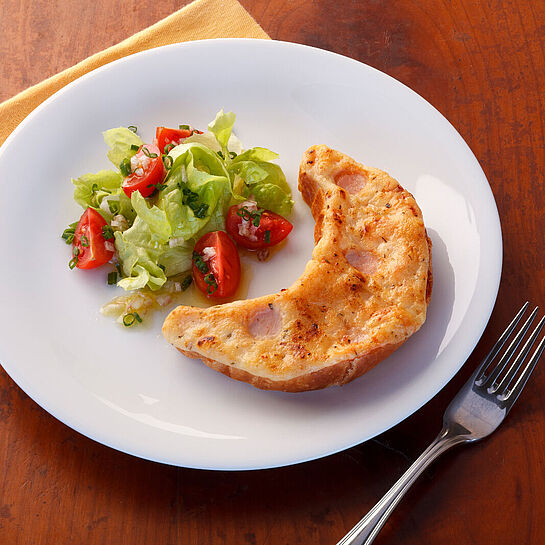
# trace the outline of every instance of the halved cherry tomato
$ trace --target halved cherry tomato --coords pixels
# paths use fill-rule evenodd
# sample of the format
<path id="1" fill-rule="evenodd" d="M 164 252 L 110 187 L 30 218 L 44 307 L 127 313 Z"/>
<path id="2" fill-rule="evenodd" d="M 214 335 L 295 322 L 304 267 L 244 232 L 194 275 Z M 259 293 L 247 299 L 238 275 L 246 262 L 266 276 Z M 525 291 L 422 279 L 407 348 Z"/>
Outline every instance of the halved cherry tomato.
<path id="1" fill-rule="evenodd" d="M 256 209 L 244 203 L 238 205 L 234 205 L 229 208 L 226 219 L 226 230 L 236 243 L 245 248 L 252 250 L 257 250 L 276 245 L 286 238 L 293 228 L 293 225 L 283 217 L 269 210 Z"/>
<path id="2" fill-rule="evenodd" d="M 192 130 L 180 129 L 175 129 L 164 127 L 157 127 L 156 132 L 156 140 L 158 148 L 164 153 L 164 148 L 169 144 L 179 145 L 183 140 L 192 134 Z"/>
<path id="3" fill-rule="evenodd" d="M 144 144 L 138 151 L 135 156 L 137 162 L 137 166 L 130 175 L 125 178 L 122 185 L 122 189 L 129 198 L 131 193 L 138 190 L 143 197 L 147 197 L 155 191 L 157 185 L 162 183 L 164 175 L 164 167 L 162 157 L 158 147 L 154 145 Z"/>
<path id="4" fill-rule="evenodd" d="M 237 249 L 234 243 L 224 231 L 215 231 L 208 233 L 201 237 L 195 246 L 193 257 L 193 275 L 196 285 L 206 296 L 216 298 L 229 297 L 236 292 L 240 279 L 240 261 Z"/>
<path id="5" fill-rule="evenodd" d="M 75 266 L 81 269 L 90 269 L 101 266 L 111 260 L 115 250 L 107 248 L 107 241 L 104 237 L 103 228 L 107 223 L 104 219 L 97 211 L 92 208 L 87 208 L 81 217 L 75 231 L 73 242 L 73 261 L 70 263 L 75 263 Z M 113 245 L 113 239 L 109 241 Z"/>

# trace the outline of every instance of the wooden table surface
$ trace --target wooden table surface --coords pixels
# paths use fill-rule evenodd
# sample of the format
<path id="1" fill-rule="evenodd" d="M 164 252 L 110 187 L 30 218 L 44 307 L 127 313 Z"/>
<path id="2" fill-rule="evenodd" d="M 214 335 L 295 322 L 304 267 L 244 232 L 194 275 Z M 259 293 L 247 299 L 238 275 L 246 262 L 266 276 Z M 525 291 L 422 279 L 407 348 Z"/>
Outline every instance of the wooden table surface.
<path id="1" fill-rule="evenodd" d="M 545 131 L 542 113 L 545 97 L 545 2 L 532 0 L 242 0 L 244 6 L 273 38 L 313 45 L 350 56 L 392 75 L 422 95 L 450 120 L 472 149 L 486 173 L 498 205 L 504 236 L 504 264 L 499 296 L 487 330 L 466 367 L 440 394 L 407 420 L 373 440 L 331 457 L 291 467 L 253 472 L 213 472 L 170 467 L 134 458 L 96 443 L 61 424 L 29 399 L 2 370 L 0 374 L 0 544 L 150 545 L 207 544 L 252 545 L 334 544 L 367 511 L 435 436 L 445 406 L 524 299 L 545 303 L 544 210 Z M 376 543 L 412 545 L 545 544 L 545 415 L 544 411 L 545 371 L 544 363 L 499 432 L 482 443 L 448 453 L 419 480 L 385 526 Z M 0 101 L 128 36 L 180 8 L 185 2 L 38 0 L 3 0 L 0 4 Z"/>

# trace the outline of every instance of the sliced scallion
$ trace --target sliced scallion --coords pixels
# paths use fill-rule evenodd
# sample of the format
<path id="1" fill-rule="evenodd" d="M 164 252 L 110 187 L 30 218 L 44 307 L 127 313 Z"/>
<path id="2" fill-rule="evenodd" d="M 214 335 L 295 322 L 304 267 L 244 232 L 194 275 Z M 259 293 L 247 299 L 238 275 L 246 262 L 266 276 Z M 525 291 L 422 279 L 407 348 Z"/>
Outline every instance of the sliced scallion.
<path id="1" fill-rule="evenodd" d="M 129 125 L 131 126 L 128 126 L 128 129 L 135 133 L 136 133 L 138 129 L 137 128 L 137 127 L 133 125 Z"/>
<path id="2" fill-rule="evenodd" d="M 105 225 L 102 227 L 102 231 L 103 237 L 105 240 L 110 240 L 115 237 L 114 236 L 113 230 L 111 226 L 109 225 Z"/>
<path id="3" fill-rule="evenodd" d="M 192 277 L 190 274 L 186 276 L 181 283 L 181 287 L 182 291 L 184 291 L 188 289 L 192 282 Z"/>
<path id="4" fill-rule="evenodd" d="M 144 154 L 145 155 L 150 158 L 157 158 L 158 156 L 156 153 L 150 152 L 148 148 L 144 147 L 142 147 L 142 151 Z"/>
<path id="5" fill-rule="evenodd" d="M 62 240 L 63 238 L 67 244 L 72 244 L 74 238 L 75 232 L 75 230 L 78 224 L 78 222 L 73 222 L 75 223 L 70 224 L 68 228 L 64 230 L 61 236 Z"/>
<path id="6" fill-rule="evenodd" d="M 169 155 L 165 155 L 163 158 L 163 162 L 166 169 L 169 170 L 172 168 L 173 163 L 173 159 Z"/>
<path id="7" fill-rule="evenodd" d="M 125 327 L 129 327 L 135 324 L 136 322 L 141 323 L 142 319 L 137 312 L 133 312 L 133 313 L 126 314 L 123 318 L 122 322 Z"/>
<path id="8" fill-rule="evenodd" d="M 113 272 L 108 273 L 107 280 L 108 285 L 116 285 L 117 283 L 117 279 L 118 275 L 116 271 L 111 271 Z"/>
<path id="9" fill-rule="evenodd" d="M 206 284 L 207 284 L 207 294 L 211 295 L 212 294 L 216 291 L 218 287 L 214 274 L 211 273 L 206 275 L 204 279 Z"/>

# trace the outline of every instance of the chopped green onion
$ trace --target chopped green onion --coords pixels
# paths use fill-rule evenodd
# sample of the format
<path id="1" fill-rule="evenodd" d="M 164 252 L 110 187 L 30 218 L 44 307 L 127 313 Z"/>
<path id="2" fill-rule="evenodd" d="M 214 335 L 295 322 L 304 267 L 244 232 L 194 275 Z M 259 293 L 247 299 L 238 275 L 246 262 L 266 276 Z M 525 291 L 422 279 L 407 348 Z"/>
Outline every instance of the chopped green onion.
<path id="1" fill-rule="evenodd" d="M 109 225 L 105 225 L 102 227 L 102 231 L 103 237 L 105 240 L 109 240 L 115 237 L 114 236 L 114 235 L 112 227 Z"/>
<path id="2" fill-rule="evenodd" d="M 225 157 L 223 153 L 221 152 L 223 151 L 218 151 L 216 152 L 218 156 L 222 159 L 225 159 Z"/>
<path id="3" fill-rule="evenodd" d="M 128 126 L 128 129 L 135 133 L 136 133 L 138 129 L 137 128 L 136 126 L 130 125 L 132 126 Z"/>
<path id="4" fill-rule="evenodd" d="M 92 194 L 94 194 L 97 190 L 98 192 L 99 188 L 98 184 L 94 183 L 93 185 L 92 183 L 91 190 Z"/>
<path id="5" fill-rule="evenodd" d="M 146 187 L 149 188 L 154 188 L 158 191 L 162 191 L 166 189 L 168 187 L 164 184 L 160 183 L 156 184 L 150 184 Z"/>
<path id="6" fill-rule="evenodd" d="M 205 218 L 209 207 L 209 205 L 205 203 L 203 203 L 197 208 L 192 208 L 195 217 L 201 219 Z"/>
<path id="7" fill-rule="evenodd" d="M 132 172 L 131 163 L 130 159 L 126 158 L 119 164 L 119 169 L 121 173 L 124 177 L 130 176 Z"/>
<path id="8" fill-rule="evenodd" d="M 145 155 L 150 158 L 156 158 L 159 156 L 155 153 L 150 152 L 148 148 L 144 147 L 142 147 L 142 151 L 144 154 Z"/>
<path id="9" fill-rule="evenodd" d="M 207 294 L 211 295 L 212 294 L 217 290 L 218 286 L 215 278 L 213 274 L 211 273 L 207 275 L 206 275 L 204 279 L 207 285 Z"/>
<path id="10" fill-rule="evenodd" d="M 190 126 L 186 124 L 182 124 L 184 125 L 179 125 L 179 129 L 182 130 L 190 130 Z"/>
<path id="11" fill-rule="evenodd" d="M 182 291 L 186 291 L 189 287 L 191 284 L 193 279 L 192 278 L 191 274 L 188 274 L 181 283 L 181 287 Z"/>
<path id="12" fill-rule="evenodd" d="M 118 275 L 116 271 L 111 271 L 113 272 L 108 273 L 107 280 L 108 285 L 113 285 L 117 284 L 117 279 Z"/>
<path id="13" fill-rule="evenodd" d="M 207 274 L 209 271 L 208 265 L 206 264 L 199 253 L 195 252 L 193 252 L 193 261 L 198 270 L 203 274 Z"/>
<path id="14" fill-rule="evenodd" d="M 231 159 L 234 159 L 237 155 L 237 153 L 231 151 L 230 153 L 229 151 L 229 155 Z"/>
<path id="15" fill-rule="evenodd" d="M 89 239 L 84 235 L 82 235 L 80 240 L 82 248 L 83 247 L 89 247 Z"/>
<path id="16" fill-rule="evenodd" d="M 269 244 L 271 240 L 271 232 L 270 230 L 266 230 L 265 232 L 264 239 L 266 244 Z"/>
<path id="17" fill-rule="evenodd" d="M 166 154 L 170 153 L 168 152 L 175 147 L 177 146 L 173 143 L 168 143 L 164 148 L 164 153 Z"/>
<path id="18" fill-rule="evenodd" d="M 75 256 L 70 260 L 69 265 L 69 267 L 71 270 L 75 268 L 78 262 L 78 258 L 79 257 Z"/>
<path id="19" fill-rule="evenodd" d="M 251 221 L 254 226 L 258 227 L 260 223 L 262 214 L 266 211 L 260 208 L 253 212 L 251 212 L 245 207 L 247 206 L 243 206 L 236 211 L 237 215 L 247 221 Z"/>
<path id="20" fill-rule="evenodd" d="M 74 247 L 73 248 L 72 253 L 74 257 L 78 257 L 80 254 L 81 253 L 79 248 L 76 246 Z"/>
<path id="21" fill-rule="evenodd" d="M 142 319 L 137 312 L 133 312 L 133 313 L 126 314 L 123 318 L 123 325 L 127 327 L 131 326 L 137 322 L 141 323 Z"/>
<path id="22" fill-rule="evenodd" d="M 163 162 L 166 169 L 169 170 L 172 168 L 173 163 L 173 159 L 169 155 L 165 155 L 163 158 Z"/>
<path id="23" fill-rule="evenodd" d="M 75 230 L 79 222 L 75 222 L 71 224 L 70 223 L 68 228 L 64 230 L 61 236 L 61 238 L 65 240 L 66 244 L 72 244 L 74 238 L 75 232 Z"/>
<path id="24" fill-rule="evenodd" d="M 130 148 L 133 151 L 138 151 L 140 148 L 140 146 L 135 144 L 132 144 Z"/>
<path id="25" fill-rule="evenodd" d="M 195 217 L 201 219 L 205 218 L 209 208 L 209 205 L 205 203 L 201 203 L 199 200 L 199 195 L 188 188 L 183 184 L 179 182 L 178 186 L 182 191 L 183 195 L 182 204 L 189 206 L 193 212 Z"/>

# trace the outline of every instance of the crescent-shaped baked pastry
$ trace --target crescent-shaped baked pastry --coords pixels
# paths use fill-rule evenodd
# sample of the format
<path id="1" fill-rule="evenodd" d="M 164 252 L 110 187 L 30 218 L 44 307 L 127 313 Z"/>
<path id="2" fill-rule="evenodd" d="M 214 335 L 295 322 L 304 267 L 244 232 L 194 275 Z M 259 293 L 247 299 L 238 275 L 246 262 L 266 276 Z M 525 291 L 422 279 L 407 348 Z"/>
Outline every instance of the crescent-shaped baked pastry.
<path id="1" fill-rule="evenodd" d="M 394 351 L 424 324 L 432 285 L 431 262 L 431 245 L 425 229 L 421 212 L 413 197 L 385 172 L 361 165 L 346 155 L 322 145 L 312 147 L 305 152 L 300 166 L 299 188 L 315 219 L 315 248 L 302 276 L 290 288 L 271 295 L 215 306 L 205 309 L 181 305 L 170 313 L 162 327 L 165 338 L 187 356 L 201 359 L 209 366 L 235 379 L 247 382 L 259 388 L 295 392 L 345 384 L 366 372 Z"/>

